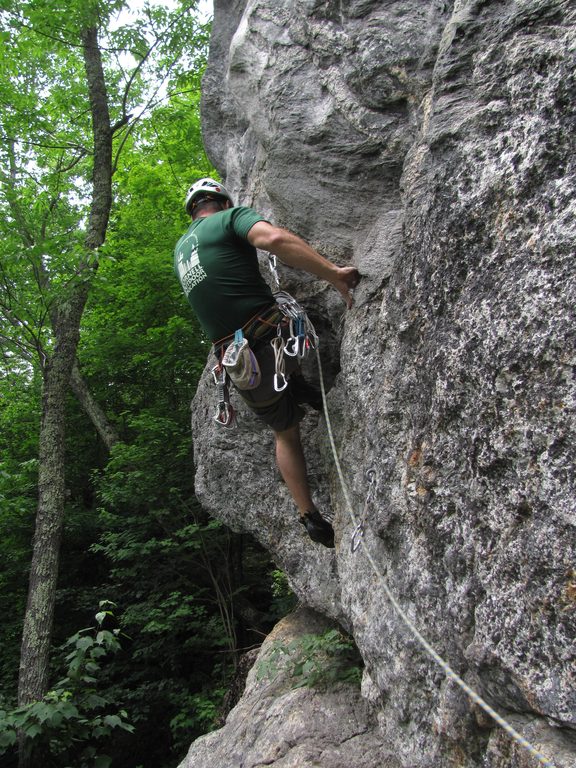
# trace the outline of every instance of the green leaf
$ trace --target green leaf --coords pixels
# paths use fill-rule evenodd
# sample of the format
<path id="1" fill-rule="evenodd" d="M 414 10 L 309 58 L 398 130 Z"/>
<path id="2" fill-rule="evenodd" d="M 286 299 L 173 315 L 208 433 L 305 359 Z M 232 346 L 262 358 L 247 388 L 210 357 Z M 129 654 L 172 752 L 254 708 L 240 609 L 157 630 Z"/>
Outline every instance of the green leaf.
<path id="1" fill-rule="evenodd" d="M 15 730 L 0 730 L 0 748 L 8 747 L 16 744 L 17 740 L 17 735 Z"/>
<path id="2" fill-rule="evenodd" d="M 80 714 L 77 707 L 71 702 L 65 702 L 60 706 L 60 711 L 65 720 L 69 720 L 73 718 L 79 718 Z"/>
<path id="3" fill-rule="evenodd" d="M 88 636 L 84 636 L 79 638 L 76 642 L 76 646 L 78 650 L 82 651 L 86 651 L 94 645 L 94 639 Z"/>
<path id="4" fill-rule="evenodd" d="M 122 722 L 121 718 L 117 715 L 107 715 L 103 718 L 103 722 L 107 725 L 113 728 L 121 726 Z"/>
<path id="5" fill-rule="evenodd" d="M 30 723 L 23 728 L 24 732 L 28 738 L 33 739 L 42 733 L 42 727 L 37 723 Z"/>

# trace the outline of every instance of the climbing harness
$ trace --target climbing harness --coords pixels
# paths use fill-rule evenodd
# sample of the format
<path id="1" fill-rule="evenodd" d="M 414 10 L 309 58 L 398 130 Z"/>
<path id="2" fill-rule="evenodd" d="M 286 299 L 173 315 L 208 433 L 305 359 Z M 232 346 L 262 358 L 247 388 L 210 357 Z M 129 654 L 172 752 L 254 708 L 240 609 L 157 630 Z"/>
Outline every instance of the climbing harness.
<path id="1" fill-rule="evenodd" d="M 219 362 L 212 369 L 212 376 L 217 388 L 217 403 L 214 421 L 220 426 L 231 428 L 237 424 L 235 411 L 230 401 L 229 384 L 236 376 L 239 381 L 236 385 L 239 389 L 253 388 L 260 383 L 259 379 L 261 375 L 256 357 L 249 346 L 249 342 L 245 337 L 258 341 L 262 335 L 276 329 L 283 316 L 278 307 L 274 306 L 267 311 L 254 316 L 240 329 L 233 334 L 215 342 L 213 346 L 213 352 Z"/>
<path id="2" fill-rule="evenodd" d="M 279 290 L 273 294 L 275 305 L 264 313 L 260 313 L 251 319 L 231 337 L 226 337 L 214 343 L 214 351 L 219 360 L 219 364 L 212 369 L 213 378 L 217 386 L 218 400 L 216 413 L 214 420 L 221 426 L 230 427 L 235 424 L 235 411 L 230 403 L 228 379 L 232 381 L 238 389 L 254 389 L 261 383 L 261 375 L 256 357 L 250 348 L 248 339 L 256 341 L 274 328 L 277 334 L 269 341 L 274 351 L 275 369 L 273 383 L 275 392 L 281 392 L 288 387 L 288 378 L 285 371 L 285 356 L 304 359 L 311 350 L 318 348 L 319 340 L 313 325 L 301 305 L 287 292 Z M 277 264 L 277 256 L 269 253 L 268 262 L 276 287 L 280 286 Z"/>
<path id="3" fill-rule="evenodd" d="M 442 669 L 448 678 L 457 684 L 475 704 L 479 706 L 516 742 L 547 768 L 556 768 L 553 762 L 544 756 L 462 679 L 436 651 L 418 630 L 402 608 L 392 593 L 379 566 L 375 561 L 366 543 L 364 536 L 364 526 L 356 517 L 335 444 L 328 407 L 319 350 L 316 349 L 319 370 L 320 384 L 326 424 L 329 441 L 345 502 L 353 527 L 351 551 L 356 552 L 361 546 L 389 601 L 399 617 L 419 643 Z M 369 484 L 364 510 L 366 512 L 369 501 L 374 497 L 377 487 L 375 470 L 371 469 L 365 474 Z"/>
<path id="4" fill-rule="evenodd" d="M 291 295 L 284 291 L 274 293 L 275 305 L 265 313 L 254 317 L 233 335 L 215 343 L 214 350 L 220 362 L 211 370 L 217 387 L 218 399 L 216 414 L 214 419 L 219 426 L 230 427 L 235 425 L 235 413 L 229 399 L 229 379 L 240 390 L 256 388 L 261 382 L 261 374 L 257 359 L 250 347 L 248 337 L 257 341 L 262 337 L 276 329 L 276 335 L 269 341 L 274 351 L 275 369 L 273 383 L 275 392 L 281 392 L 288 387 L 288 378 L 285 371 L 285 355 L 291 357 L 305 358 L 310 350 L 318 348 L 319 340 L 313 325 L 304 309 Z"/>

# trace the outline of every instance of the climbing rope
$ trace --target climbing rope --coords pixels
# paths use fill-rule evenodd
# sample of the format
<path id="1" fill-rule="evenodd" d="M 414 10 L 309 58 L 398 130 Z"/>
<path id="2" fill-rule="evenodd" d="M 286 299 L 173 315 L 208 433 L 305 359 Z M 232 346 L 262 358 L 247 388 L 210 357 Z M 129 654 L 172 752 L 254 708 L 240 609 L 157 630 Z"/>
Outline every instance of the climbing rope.
<path id="1" fill-rule="evenodd" d="M 431 657 L 443 670 L 448 678 L 455 682 L 469 697 L 472 701 L 483 709 L 497 724 L 546 768 L 555 768 L 554 764 L 542 754 L 528 741 L 519 733 L 458 675 L 421 634 L 401 607 L 391 591 L 378 565 L 375 561 L 364 539 L 364 525 L 356 517 L 336 448 L 328 409 L 322 367 L 318 345 L 316 349 L 323 406 L 328 436 L 346 506 L 352 522 L 353 528 L 350 551 L 354 552 L 362 545 L 363 550 L 395 611 L 412 634 Z M 369 470 L 367 476 L 369 487 L 365 507 L 366 512 L 369 501 L 376 488 L 375 478 L 376 474 L 375 470 Z"/>

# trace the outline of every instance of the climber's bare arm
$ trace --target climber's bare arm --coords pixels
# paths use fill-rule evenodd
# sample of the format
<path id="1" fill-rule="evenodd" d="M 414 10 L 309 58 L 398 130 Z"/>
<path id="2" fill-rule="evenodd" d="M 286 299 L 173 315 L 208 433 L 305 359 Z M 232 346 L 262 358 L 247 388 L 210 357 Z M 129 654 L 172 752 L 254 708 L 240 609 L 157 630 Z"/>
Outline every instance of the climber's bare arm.
<path id="1" fill-rule="evenodd" d="M 257 222 L 250 230 L 247 237 L 249 241 L 253 246 L 277 255 L 282 261 L 289 266 L 303 270 L 329 282 L 341 293 L 348 307 L 352 306 L 352 296 L 349 291 L 358 284 L 359 278 L 358 270 L 354 267 L 338 267 L 322 256 L 302 239 L 288 230 L 274 226 L 266 222 Z"/>

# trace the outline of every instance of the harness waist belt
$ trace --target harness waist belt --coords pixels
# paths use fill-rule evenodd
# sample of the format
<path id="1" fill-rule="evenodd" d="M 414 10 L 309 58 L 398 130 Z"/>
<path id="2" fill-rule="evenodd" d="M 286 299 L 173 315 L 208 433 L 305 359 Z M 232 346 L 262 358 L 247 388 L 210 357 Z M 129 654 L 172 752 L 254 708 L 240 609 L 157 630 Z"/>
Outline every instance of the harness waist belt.
<path id="1" fill-rule="evenodd" d="M 284 314 L 276 304 L 267 308 L 248 320 L 242 328 L 242 332 L 249 342 L 258 341 L 275 332 L 278 325 L 284 318 Z M 234 340 L 234 332 L 213 343 L 214 350 L 217 354 L 228 346 Z"/>

